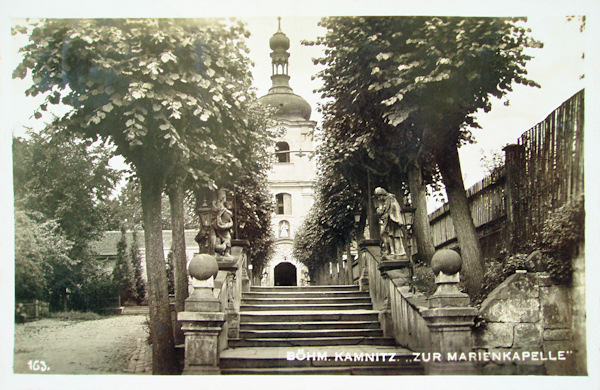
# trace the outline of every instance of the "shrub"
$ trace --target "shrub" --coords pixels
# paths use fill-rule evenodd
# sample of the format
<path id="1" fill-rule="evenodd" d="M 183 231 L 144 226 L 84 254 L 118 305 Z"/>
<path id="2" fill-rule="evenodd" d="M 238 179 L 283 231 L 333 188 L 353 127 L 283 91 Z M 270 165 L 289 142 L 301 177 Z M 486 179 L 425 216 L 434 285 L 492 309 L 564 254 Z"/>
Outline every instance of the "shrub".
<path id="1" fill-rule="evenodd" d="M 416 263 L 414 269 L 412 285 L 416 288 L 417 292 L 420 292 L 428 296 L 432 295 L 436 290 L 435 277 L 432 268 L 421 263 Z"/>
<path id="2" fill-rule="evenodd" d="M 530 272 L 535 272 L 539 267 L 535 260 L 539 256 L 532 254 L 529 255 L 521 253 L 510 255 L 505 251 L 502 251 L 500 256 L 486 260 L 486 271 L 484 275 L 483 286 L 479 294 L 473 300 L 475 304 L 481 303 L 488 295 L 492 291 L 507 278 L 518 270 L 526 270 Z"/>
<path id="3" fill-rule="evenodd" d="M 579 243 L 584 241 L 585 233 L 585 213 L 584 196 L 583 195 L 572 200 L 554 211 L 545 222 L 541 234 L 541 239 L 540 248 L 544 254 L 546 259 L 546 268 L 551 277 L 559 283 L 570 284 L 572 277 L 572 264 L 571 260 L 576 247 Z"/>

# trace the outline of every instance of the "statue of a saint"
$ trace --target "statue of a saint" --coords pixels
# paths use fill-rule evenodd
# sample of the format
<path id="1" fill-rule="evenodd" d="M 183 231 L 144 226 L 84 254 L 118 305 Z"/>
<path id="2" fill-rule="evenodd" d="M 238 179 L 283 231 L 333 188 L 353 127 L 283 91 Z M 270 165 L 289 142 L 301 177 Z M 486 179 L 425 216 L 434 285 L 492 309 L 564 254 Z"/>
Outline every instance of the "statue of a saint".
<path id="1" fill-rule="evenodd" d="M 403 223 L 400 206 L 394 195 L 387 192 L 384 188 L 379 187 L 374 190 L 374 198 L 377 213 L 380 219 L 380 224 L 382 244 L 382 255 L 404 255 L 405 253 L 402 241 L 403 236 L 402 225 Z"/>
<path id="2" fill-rule="evenodd" d="M 225 205 L 226 199 L 226 194 L 225 190 L 219 190 L 217 199 L 213 204 L 215 215 L 213 225 L 214 233 L 212 246 L 216 252 L 222 256 L 227 256 L 231 254 L 231 230 L 233 226 L 233 215 L 231 211 L 227 209 Z"/>
<path id="3" fill-rule="evenodd" d="M 282 221 L 280 224 L 280 232 L 279 237 L 282 238 L 289 238 L 289 222 L 285 221 Z"/>

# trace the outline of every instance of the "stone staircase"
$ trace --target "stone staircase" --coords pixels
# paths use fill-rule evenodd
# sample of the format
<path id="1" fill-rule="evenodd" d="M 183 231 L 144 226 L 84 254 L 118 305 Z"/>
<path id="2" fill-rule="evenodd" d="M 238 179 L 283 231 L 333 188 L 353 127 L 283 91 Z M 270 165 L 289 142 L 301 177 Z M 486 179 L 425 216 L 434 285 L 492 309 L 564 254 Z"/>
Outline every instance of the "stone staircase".
<path id="1" fill-rule="evenodd" d="M 378 312 L 374 310 L 368 293 L 359 291 L 358 286 L 309 286 L 305 287 L 251 287 L 251 291 L 243 294 L 240 312 L 240 339 L 229 339 L 229 348 L 221 352 L 220 365 L 222 374 L 339 374 L 376 375 L 423 374 L 423 368 L 412 361 L 412 351 L 396 346 L 394 339 L 384 337 L 378 318 Z"/>

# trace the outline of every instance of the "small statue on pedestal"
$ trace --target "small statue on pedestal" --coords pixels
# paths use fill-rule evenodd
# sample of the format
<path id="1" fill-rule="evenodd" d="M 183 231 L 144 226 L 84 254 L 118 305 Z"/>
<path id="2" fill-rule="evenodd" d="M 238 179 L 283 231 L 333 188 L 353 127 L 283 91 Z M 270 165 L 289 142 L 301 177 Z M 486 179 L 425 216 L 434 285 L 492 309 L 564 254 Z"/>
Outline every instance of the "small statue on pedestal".
<path id="1" fill-rule="evenodd" d="M 215 217 L 213 225 L 214 231 L 213 240 L 212 244 L 215 252 L 223 256 L 227 256 L 231 254 L 231 230 L 233 226 L 233 215 L 231 211 L 227 209 L 225 204 L 226 200 L 226 194 L 225 190 L 219 190 L 216 202 L 214 202 L 213 207 L 215 211 Z"/>
<path id="2" fill-rule="evenodd" d="M 387 192 L 384 188 L 379 187 L 374 190 L 375 207 L 380 219 L 380 223 L 382 246 L 382 255 L 392 257 L 405 255 L 405 251 L 402 243 L 403 235 L 402 227 L 403 223 L 400 206 L 394 195 Z"/>
<path id="3" fill-rule="evenodd" d="M 217 199 L 213 201 L 210 209 L 206 205 L 202 206 L 199 212 L 201 220 L 201 229 L 195 239 L 199 245 L 200 253 L 207 253 L 212 255 L 217 254 L 221 256 L 226 257 L 231 254 L 231 244 L 233 221 L 233 214 L 226 206 L 226 190 L 220 189 L 217 195 Z"/>

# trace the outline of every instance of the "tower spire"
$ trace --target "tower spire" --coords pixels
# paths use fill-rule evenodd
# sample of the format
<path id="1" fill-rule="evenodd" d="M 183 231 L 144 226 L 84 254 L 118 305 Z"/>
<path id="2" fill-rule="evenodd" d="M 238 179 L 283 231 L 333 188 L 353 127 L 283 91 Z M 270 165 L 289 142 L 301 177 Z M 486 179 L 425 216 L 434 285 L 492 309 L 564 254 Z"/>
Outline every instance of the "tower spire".
<path id="1" fill-rule="evenodd" d="M 270 55 L 272 59 L 272 69 L 273 71 L 272 76 L 288 75 L 288 60 L 290 55 L 287 50 L 290 48 L 290 40 L 281 30 L 281 17 L 278 17 L 278 31 L 269 39 L 269 44 L 272 51 Z"/>
<path id="2" fill-rule="evenodd" d="M 272 61 L 272 76 L 271 74 L 272 85 L 267 95 L 262 97 L 261 101 L 277 108 L 279 116 L 293 118 L 301 118 L 305 120 L 310 120 L 311 107 L 303 98 L 295 94 L 289 84 L 289 60 L 290 54 L 288 50 L 290 47 L 290 39 L 281 30 L 281 17 L 278 17 L 278 29 L 269 40 L 269 45 L 272 50 L 270 54 Z"/>

